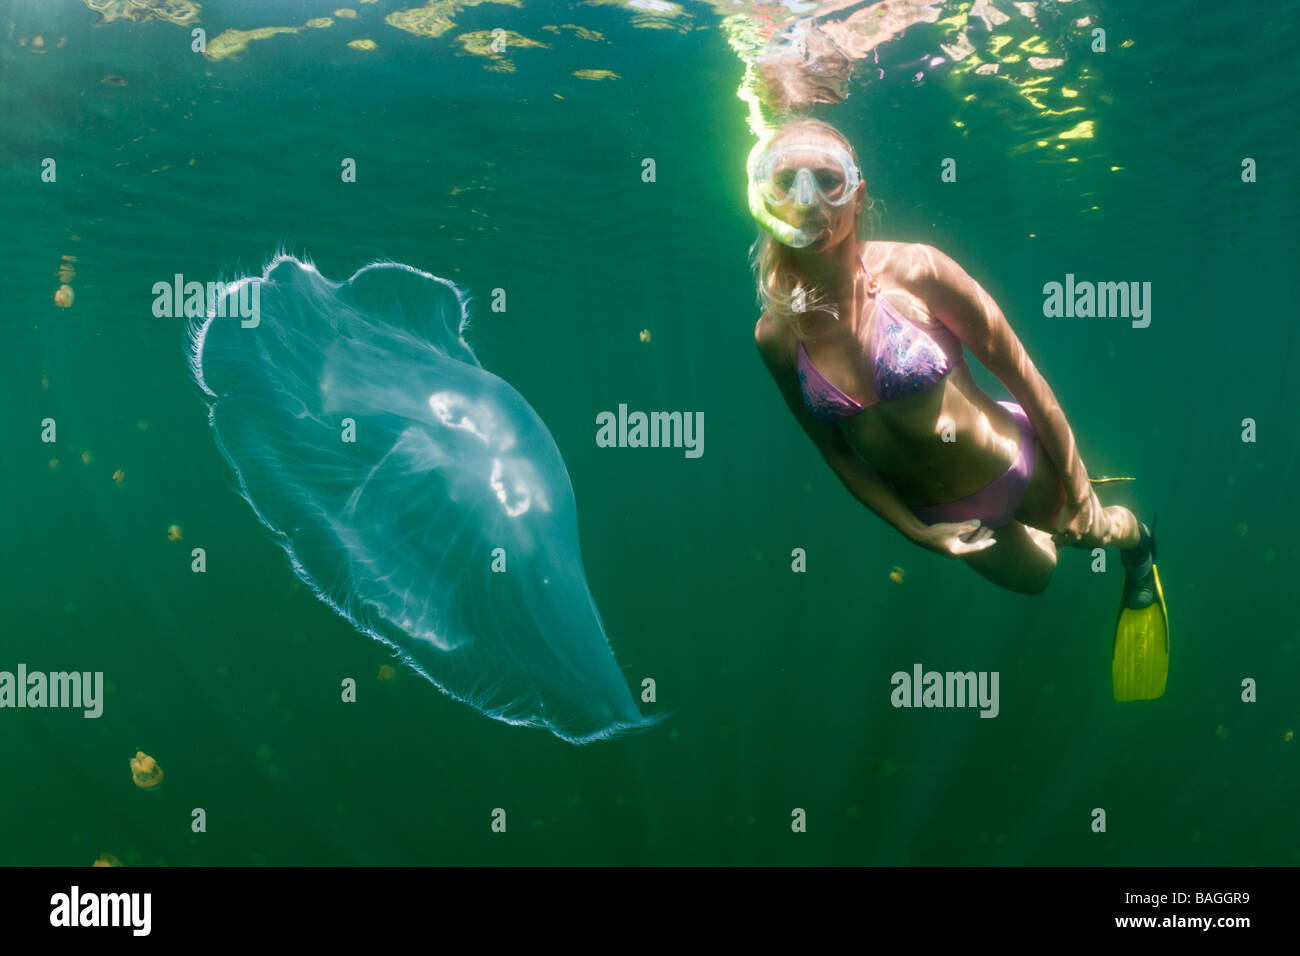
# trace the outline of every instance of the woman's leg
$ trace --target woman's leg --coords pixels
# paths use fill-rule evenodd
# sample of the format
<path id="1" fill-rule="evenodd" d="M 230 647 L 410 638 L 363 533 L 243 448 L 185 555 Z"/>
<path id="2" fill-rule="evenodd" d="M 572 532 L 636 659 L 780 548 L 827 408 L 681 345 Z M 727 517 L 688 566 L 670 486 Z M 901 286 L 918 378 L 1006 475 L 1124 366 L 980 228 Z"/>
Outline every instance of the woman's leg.
<path id="1" fill-rule="evenodd" d="M 1097 547 L 1116 547 L 1122 549 L 1129 549 L 1137 546 L 1140 538 L 1138 519 L 1129 509 L 1117 505 L 1104 508 L 1105 523 L 1108 528 L 1101 538 L 1081 541 L 1075 547 L 1090 549 Z"/>
<path id="2" fill-rule="evenodd" d="M 1044 592 L 1057 563 L 1057 551 L 1049 534 L 1027 526 L 1018 521 L 1014 521 L 994 531 L 996 543 L 990 547 L 962 556 L 961 560 L 986 579 L 1006 589 L 1020 593 L 1034 595 Z"/>
<path id="3" fill-rule="evenodd" d="M 1056 519 L 1065 501 L 1064 488 L 1054 464 L 1035 437 L 1036 449 L 1033 471 L 1015 516 L 1016 520 L 995 530 L 996 543 L 989 548 L 964 556 L 963 560 L 974 570 L 995 584 L 1018 593 L 1038 594 L 1045 590 L 1057 563 L 1057 548 L 1052 538 Z M 1104 531 L 1099 538 L 1081 541 L 1075 546 L 1081 548 L 1105 547 L 1132 548 L 1139 543 L 1138 521 L 1130 510 L 1121 506 L 1109 506 L 1104 509 Z"/>
<path id="4" fill-rule="evenodd" d="M 1045 589 L 1057 564 L 1057 548 L 1051 535 L 1057 530 L 1055 522 L 1065 501 L 1064 487 L 1054 464 L 1030 428 L 1022 410 L 1016 405 L 1011 411 L 1021 422 L 1023 439 L 1034 441 L 1033 467 L 1028 481 L 1023 485 L 1013 521 L 996 529 L 994 546 L 961 557 L 972 569 L 995 584 L 1018 593 L 1039 594 Z M 1102 547 L 1133 548 L 1140 542 L 1138 519 L 1123 506 L 1110 506 L 1103 509 L 1103 529 L 1100 536 L 1078 542 L 1075 547 L 1087 549 Z M 1016 473 L 1014 464 L 1007 474 L 989 487 L 1001 495 L 1017 493 L 1006 486 L 1007 479 Z M 962 501 L 978 498 L 983 491 Z"/>
<path id="5" fill-rule="evenodd" d="M 1067 496 L 1056 467 L 1035 437 L 1036 452 L 1033 472 L 1015 516 L 1017 520 L 1049 534 L 1057 531 L 1055 523 Z M 1104 508 L 1103 530 L 1100 536 L 1077 542 L 1073 547 L 1089 550 L 1099 547 L 1133 548 L 1139 543 L 1138 519 L 1130 510 L 1122 506 L 1115 505 Z"/>

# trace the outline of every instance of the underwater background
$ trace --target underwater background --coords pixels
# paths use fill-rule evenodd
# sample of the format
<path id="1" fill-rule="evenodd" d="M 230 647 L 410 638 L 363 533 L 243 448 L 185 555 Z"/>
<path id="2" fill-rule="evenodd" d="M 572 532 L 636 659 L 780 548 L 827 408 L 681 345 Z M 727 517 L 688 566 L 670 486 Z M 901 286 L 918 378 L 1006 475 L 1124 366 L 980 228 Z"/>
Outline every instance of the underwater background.
<path id="1" fill-rule="evenodd" d="M 1019 597 L 909 543 L 850 497 L 793 420 L 757 355 L 744 160 L 753 141 L 736 88 L 744 68 L 719 26 L 729 12 L 766 24 L 814 9 L 811 3 L 414 3 L 13 0 L 0 3 L 0 381 L 3 385 L 0 669 L 103 671 L 105 711 L 0 709 L 0 865 L 86 865 L 107 852 L 127 865 L 452 864 L 1293 865 L 1300 862 L 1298 543 L 1297 255 L 1296 4 L 1064 3 L 889 3 L 898 31 L 874 21 L 847 102 L 818 113 L 849 134 L 881 210 L 875 236 L 939 246 L 993 294 L 1063 406 L 1091 473 L 1137 476 L 1102 499 L 1159 515 L 1160 564 L 1173 630 L 1169 691 L 1157 702 L 1113 702 L 1109 660 L 1122 570 L 1092 574 L 1087 553 L 1067 550 L 1045 595 Z M 493 722 L 412 674 L 313 596 L 238 494 L 187 372 L 183 320 L 153 316 L 154 282 L 253 275 L 283 247 L 340 282 L 374 259 L 392 259 L 454 281 L 471 297 L 470 341 L 484 366 L 516 387 L 549 426 L 573 480 L 587 581 L 633 693 L 650 677 L 667 720 L 640 734 L 575 748 L 546 732 Z M 1000 711 L 892 708 L 890 674 L 924 668 L 1000 672 Z M 704 412 L 704 451 L 596 447 L 596 415 L 619 408 Z M 1152 323 L 1043 316 L 1043 284 L 1078 280 L 1151 282 Z M 128 762 L 138 750 L 155 757 L 166 781 L 153 791 L 134 785 Z M 209 54 L 190 50 L 192 26 L 205 28 Z M 207 573 L 191 573 L 191 547 L 206 549 Z M 791 573 L 791 549 L 807 550 L 807 573 Z M 40 181 L 44 158 L 57 160 L 57 183 Z M 41 442 L 43 419 L 57 421 L 57 443 Z M 207 811 L 207 832 L 191 832 L 193 808 Z M 341 182 L 343 159 L 357 160 L 357 182 Z M 490 50 L 493 29 L 508 30 L 505 53 Z M 339 700 L 346 677 L 357 680 L 356 703 Z M 1107 832 L 1091 831 L 1093 808 L 1106 809 Z M 943 159 L 956 158 L 957 182 L 941 181 Z M 1106 29 L 1106 52 L 1090 50 L 1095 26 Z M 493 809 L 507 811 L 507 832 L 492 832 Z M 869 6 L 835 3 L 843 19 Z"/>

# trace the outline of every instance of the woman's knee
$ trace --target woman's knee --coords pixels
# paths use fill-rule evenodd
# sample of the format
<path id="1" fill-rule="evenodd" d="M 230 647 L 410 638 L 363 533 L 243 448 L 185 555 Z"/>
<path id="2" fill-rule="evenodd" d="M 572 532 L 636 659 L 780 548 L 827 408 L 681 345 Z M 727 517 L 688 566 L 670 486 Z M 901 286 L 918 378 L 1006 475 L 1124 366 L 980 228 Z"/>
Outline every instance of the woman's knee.
<path id="1" fill-rule="evenodd" d="M 1039 595 L 1045 592 L 1049 584 L 1055 566 L 1040 572 L 1027 576 L 1023 583 L 1023 587 L 1016 589 L 1021 593 L 1031 596 Z"/>
<path id="2" fill-rule="evenodd" d="M 1028 596 L 1040 595 L 1047 589 L 1054 567 L 1025 567 L 1009 569 L 1004 567 L 991 567 L 967 561 L 972 569 L 991 582 L 1007 590 Z"/>
<path id="3" fill-rule="evenodd" d="M 964 562 L 986 579 L 1008 590 L 1027 595 L 1038 595 L 1046 590 L 1057 563 L 1057 553 L 1049 535 L 1022 525 L 1011 525 L 1001 531 L 1001 540 L 988 550 L 969 553 Z"/>

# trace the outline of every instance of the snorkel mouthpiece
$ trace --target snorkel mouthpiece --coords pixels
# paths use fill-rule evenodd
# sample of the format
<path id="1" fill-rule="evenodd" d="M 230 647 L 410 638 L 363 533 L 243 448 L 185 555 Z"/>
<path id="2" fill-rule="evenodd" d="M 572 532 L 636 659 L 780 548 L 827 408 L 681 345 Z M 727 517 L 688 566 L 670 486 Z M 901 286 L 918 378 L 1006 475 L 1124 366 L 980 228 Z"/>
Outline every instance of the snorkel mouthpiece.
<path id="1" fill-rule="evenodd" d="M 804 248 L 815 242 L 816 236 L 808 234 L 805 230 L 797 229 L 792 229 L 791 235 L 789 240 L 782 240 L 787 245 L 793 248 Z"/>
<path id="2" fill-rule="evenodd" d="M 756 164 L 765 151 L 771 138 L 771 134 L 760 138 L 751 151 L 747 164 L 748 178 L 748 198 L 751 214 L 758 223 L 779 242 L 792 248 L 805 248 L 816 239 L 816 234 L 810 234 L 772 215 L 760 193 L 756 169 Z"/>
<path id="3" fill-rule="evenodd" d="M 762 136 L 751 152 L 747 165 L 750 206 L 755 219 L 779 241 L 796 249 L 811 245 L 824 232 L 825 215 L 855 200 L 862 177 L 851 154 L 840 147 L 802 142 L 788 143 L 773 149 L 774 130 Z M 822 220 L 814 229 L 806 225 L 795 226 L 773 215 L 772 207 L 782 210 L 784 215 L 799 222 L 810 214 Z"/>

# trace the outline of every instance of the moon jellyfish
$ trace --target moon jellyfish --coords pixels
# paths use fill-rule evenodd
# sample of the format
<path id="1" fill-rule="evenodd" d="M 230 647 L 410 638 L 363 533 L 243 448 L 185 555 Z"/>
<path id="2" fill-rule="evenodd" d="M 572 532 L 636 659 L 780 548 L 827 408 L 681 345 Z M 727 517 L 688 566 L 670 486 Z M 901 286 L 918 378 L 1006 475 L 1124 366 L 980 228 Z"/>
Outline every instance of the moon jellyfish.
<path id="1" fill-rule="evenodd" d="M 259 278 L 246 277 L 226 286 L 190 328 L 191 370 L 209 405 L 209 420 L 218 446 L 237 474 L 240 492 L 288 555 L 292 568 L 317 596 L 362 632 L 394 648 L 406 664 L 448 694 L 505 723 L 545 728 L 577 745 L 650 725 L 659 718 L 642 716 L 614 659 L 581 562 L 574 494 L 563 459 L 543 420 L 510 384 L 482 368 L 463 336 L 468 320 L 464 295 L 450 282 L 394 262 L 368 265 L 343 284 L 328 281 L 313 266 L 279 254 Z M 253 317 L 234 303 L 247 303 L 252 292 Z"/>

